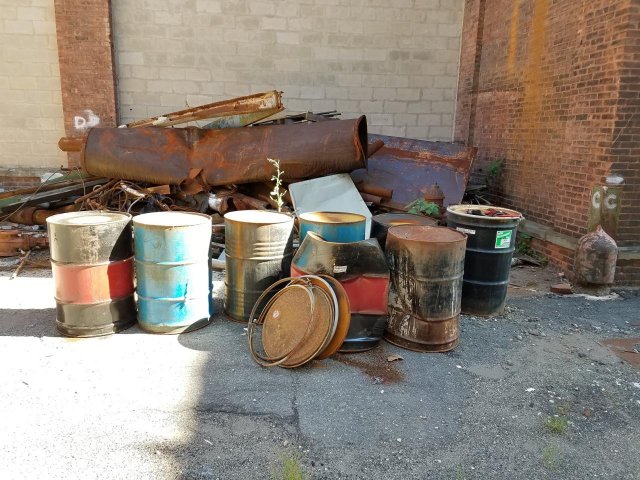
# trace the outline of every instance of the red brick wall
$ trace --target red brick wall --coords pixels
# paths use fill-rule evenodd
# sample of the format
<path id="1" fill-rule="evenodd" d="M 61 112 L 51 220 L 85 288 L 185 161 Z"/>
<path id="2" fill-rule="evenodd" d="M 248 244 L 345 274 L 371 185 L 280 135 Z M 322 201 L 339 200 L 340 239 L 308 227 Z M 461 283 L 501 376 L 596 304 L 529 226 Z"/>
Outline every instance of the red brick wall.
<path id="1" fill-rule="evenodd" d="M 629 2 L 622 8 L 616 9 L 615 23 L 624 33 L 619 38 L 620 46 L 615 49 L 615 61 L 618 65 L 619 79 L 618 96 L 616 106 L 617 110 L 612 142 L 608 151 L 612 161 L 611 170 L 624 178 L 621 209 L 616 240 L 622 244 L 640 243 L 640 0 Z"/>
<path id="2" fill-rule="evenodd" d="M 61 79 L 65 132 L 67 136 L 80 136 L 91 126 L 113 126 L 117 125 L 116 94 L 113 53 L 112 28 L 110 10 L 110 0 L 54 0 Z M 78 164 L 77 155 L 69 155 L 70 167 Z"/>
<path id="3" fill-rule="evenodd" d="M 467 0 L 465 10 L 455 131 L 455 140 L 479 147 L 479 158 L 471 178 L 477 181 L 484 181 L 488 163 L 497 158 L 504 158 L 502 173 L 492 191 L 492 200 L 521 211 L 527 218 L 553 228 L 556 232 L 577 238 L 586 233 L 592 186 L 603 184 L 607 175 L 614 173 L 622 175 L 625 181 L 619 225 L 616 239 L 620 245 L 638 245 L 640 241 L 640 191 L 639 152 L 640 129 L 638 68 L 640 59 L 638 26 L 640 4 L 637 0 Z M 559 264 L 572 264 L 566 253 L 550 252 L 551 260 Z"/>

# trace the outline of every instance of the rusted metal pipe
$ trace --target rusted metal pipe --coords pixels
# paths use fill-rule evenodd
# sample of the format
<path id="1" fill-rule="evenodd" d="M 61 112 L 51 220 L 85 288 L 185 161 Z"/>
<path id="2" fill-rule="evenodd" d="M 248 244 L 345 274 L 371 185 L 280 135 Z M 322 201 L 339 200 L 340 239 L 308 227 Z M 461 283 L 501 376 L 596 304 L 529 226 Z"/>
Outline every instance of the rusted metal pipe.
<path id="1" fill-rule="evenodd" d="M 74 211 L 80 208 L 76 205 L 69 205 L 55 210 L 51 210 L 34 207 L 25 207 L 13 213 L 8 217 L 7 221 L 19 224 L 30 225 L 45 225 L 47 218 L 56 214 Z"/>
<path id="2" fill-rule="evenodd" d="M 366 166 L 367 130 L 366 117 L 362 116 L 356 119 L 299 124 L 258 126 L 249 128 L 206 130 L 193 127 L 169 129 L 152 127 L 131 129 L 95 128 L 88 132 L 81 156 L 82 166 L 89 174 L 159 184 L 180 184 L 188 179 L 210 186 L 269 181 L 275 171 L 266 158 L 279 159 L 284 181 L 296 180 L 352 171 Z"/>
<path id="3" fill-rule="evenodd" d="M 48 246 L 48 239 L 46 233 L 40 232 L 32 232 L 14 229 L 10 230 L 0 230 L 0 257 L 13 256 L 18 255 L 21 251 L 30 250 L 33 248 Z"/>

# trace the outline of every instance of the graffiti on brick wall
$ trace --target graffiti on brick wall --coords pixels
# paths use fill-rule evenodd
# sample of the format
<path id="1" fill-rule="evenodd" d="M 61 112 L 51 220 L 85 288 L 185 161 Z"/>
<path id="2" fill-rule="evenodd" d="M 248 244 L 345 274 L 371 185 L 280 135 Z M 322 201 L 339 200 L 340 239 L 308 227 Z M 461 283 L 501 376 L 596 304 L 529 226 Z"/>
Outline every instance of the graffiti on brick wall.
<path id="1" fill-rule="evenodd" d="M 605 193 L 601 190 L 596 190 L 592 196 L 592 205 L 595 209 L 599 209 L 604 208 L 608 210 L 616 210 L 618 203 L 617 192 L 613 192 Z"/>
<path id="2" fill-rule="evenodd" d="M 96 126 L 100 124 L 100 119 L 91 109 L 84 110 L 84 115 L 78 115 L 74 116 L 74 128 L 78 131 L 82 131 Z"/>

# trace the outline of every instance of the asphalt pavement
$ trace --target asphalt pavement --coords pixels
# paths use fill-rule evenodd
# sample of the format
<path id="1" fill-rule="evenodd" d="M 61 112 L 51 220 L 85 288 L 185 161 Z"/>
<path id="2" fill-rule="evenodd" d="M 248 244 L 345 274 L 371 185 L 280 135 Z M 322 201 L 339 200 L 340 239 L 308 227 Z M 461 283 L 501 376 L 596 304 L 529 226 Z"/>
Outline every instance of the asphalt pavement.
<path id="1" fill-rule="evenodd" d="M 640 297 L 631 292 L 600 301 L 588 297 L 541 294 L 509 298 L 506 314 L 492 318 L 463 316 L 460 346 L 447 354 L 423 354 L 404 350 L 384 342 L 368 353 L 341 355 L 294 370 L 258 367 L 249 356 L 244 326 L 220 315 L 206 328 L 181 335 L 155 335 L 142 332 L 137 326 L 115 335 L 89 339 L 65 339 L 56 332 L 51 278 L 27 276 L 12 280 L 0 277 L 0 380 L 0 459 L 3 479 L 134 479 L 258 479 L 285 478 L 285 465 L 295 465 L 310 479 L 572 479 L 583 478 L 640 479 L 640 372 L 598 343 L 609 337 L 640 337 Z M 215 282 L 216 306 L 221 313 L 222 283 Z M 391 354 L 401 355 L 403 359 L 388 363 Z"/>

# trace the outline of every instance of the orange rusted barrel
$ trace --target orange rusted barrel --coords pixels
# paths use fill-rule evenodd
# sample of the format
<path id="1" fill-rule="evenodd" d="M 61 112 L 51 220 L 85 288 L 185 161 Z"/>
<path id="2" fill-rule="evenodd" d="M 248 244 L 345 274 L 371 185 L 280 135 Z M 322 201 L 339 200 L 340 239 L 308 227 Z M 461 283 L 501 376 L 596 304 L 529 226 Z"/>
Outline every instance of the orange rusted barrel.
<path id="1" fill-rule="evenodd" d="M 457 345 L 459 334 L 459 324 L 466 241 L 467 236 L 451 228 L 407 225 L 393 227 L 388 230 L 386 245 L 386 255 L 391 274 L 391 281 L 388 303 L 389 318 L 384 336 L 391 343 L 412 350 L 427 352 L 449 351 Z"/>
<path id="2" fill-rule="evenodd" d="M 75 337 L 89 337 L 110 334 L 131 326 L 136 320 L 136 310 L 134 296 L 131 215 L 118 212 L 71 212 L 52 216 L 47 219 L 57 310 L 57 328 L 63 335 Z"/>

